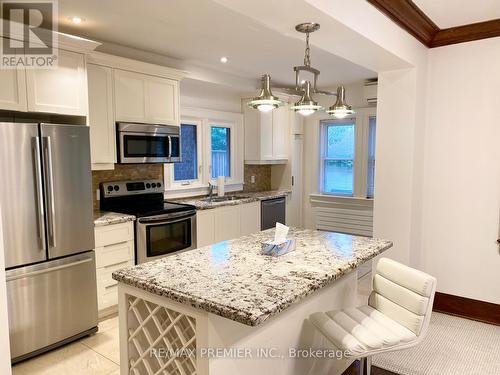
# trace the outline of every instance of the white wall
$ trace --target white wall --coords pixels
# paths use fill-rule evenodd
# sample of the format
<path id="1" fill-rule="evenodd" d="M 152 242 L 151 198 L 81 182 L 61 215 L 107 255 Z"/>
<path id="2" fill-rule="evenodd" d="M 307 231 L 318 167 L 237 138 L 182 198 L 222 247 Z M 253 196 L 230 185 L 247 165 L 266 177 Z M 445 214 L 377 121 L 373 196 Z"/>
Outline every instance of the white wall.
<path id="1" fill-rule="evenodd" d="M 500 303 L 500 250 L 495 241 L 499 236 L 500 192 L 500 38 L 485 40 L 449 46 L 430 50 L 429 61 L 427 119 L 423 184 L 423 220 L 422 265 L 424 269 L 438 278 L 438 291 L 496 303 Z"/>
<path id="2" fill-rule="evenodd" d="M 2 216 L 0 213 L 0 373 L 7 375 L 11 374 L 10 347 L 9 338 L 8 315 L 6 287 L 6 280 L 4 256 L 4 249 L 2 225 Z M 0 211 L 1 213 L 1 206 Z"/>

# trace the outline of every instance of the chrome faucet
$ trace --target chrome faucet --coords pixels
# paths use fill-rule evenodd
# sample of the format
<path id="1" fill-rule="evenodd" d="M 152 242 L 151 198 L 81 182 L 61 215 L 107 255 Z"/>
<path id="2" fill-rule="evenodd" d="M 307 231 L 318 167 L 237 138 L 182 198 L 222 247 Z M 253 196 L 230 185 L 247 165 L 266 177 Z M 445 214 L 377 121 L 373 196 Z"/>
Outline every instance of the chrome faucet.
<path id="1" fill-rule="evenodd" d="M 213 195 L 213 191 L 215 187 L 211 182 L 208 182 L 209 192 L 209 202 L 213 201 L 212 200 Z"/>

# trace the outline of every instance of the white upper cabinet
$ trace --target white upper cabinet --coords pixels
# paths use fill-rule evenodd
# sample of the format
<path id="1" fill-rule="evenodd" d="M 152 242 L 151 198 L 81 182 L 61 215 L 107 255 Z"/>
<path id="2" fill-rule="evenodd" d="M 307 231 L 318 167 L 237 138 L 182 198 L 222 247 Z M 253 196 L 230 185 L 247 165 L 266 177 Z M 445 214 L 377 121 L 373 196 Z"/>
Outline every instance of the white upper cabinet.
<path id="1" fill-rule="evenodd" d="M 25 73 L 24 69 L 20 70 L 16 69 L 0 69 L 0 109 L 5 110 L 23 111 L 23 112 L 27 111 L 27 103 L 26 90 Z"/>
<path id="2" fill-rule="evenodd" d="M 84 54 L 62 50 L 58 50 L 58 64 L 57 68 L 51 69 L 26 69 L 26 76 L 28 111 L 35 112 L 55 113 L 59 114 L 72 115 L 87 116 L 88 109 L 87 102 L 87 85 Z"/>
<path id="3" fill-rule="evenodd" d="M 273 138 L 273 155 L 274 159 L 283 160 L 288 159 L 289 129 L 290 123 L 290 119 L 293 114 L 288 106 L 284 106 L 279 108 L 272 111 L 273 121 Z"/>
<path id="4" fill-rule="evenodd" d="M 92 64 L 88 64 L 87 69 L 89 104 L 89 119 L 91 147 L 92 170 L 105 169 L 113 169 L 116 157 L 115 125 L 113 107 L 113 70 L 109 67 Z"/>
<path id="5" fill-rule="evenodd" d="M 288 159 L 288 150 L 291 115 L 292 115 L 288 105 L 264 113 L 248 107 L 247 104 L 248 99 L 242 99 L 242 107 L 244 115 L 245 139 L 245 164 L 286 164 Z"/>
<path id="6" fill-rule="evenodd" d="M 114 77 L 115 89 L 116 121 L 150 123 L 180 126 L 179 113 L 179 86 L 178 81 L 165 78 L 138 73 L 117 69 L 115 69 Z"/>
<path id="7" fill-rule="evenodd" d="M 114 73 L 115 95 L 116 121 L 133 122 L 146 122 L 146 90 L 145 77 L 143 74 L 115 69 Z"/>
<path id="8" fill-rule="evenodd" d="M 0 109 L 4 110 L 27 111 L 26 82 L 25 71 L 23 67 L 19 69 L 0 69 Z M 6 39 L 1 38 L 2 43 L 6 43 Z"/>
<path id="9" fill-rule="evenodd" d="M 174 125 L 179 125 L 179 102 L 179 86 L 177 81 L 164 78 L 150 76 L 147 80 L 146 89 L 147 99 L 146 103 L 147 107 L 148 118 L 154 123 Z"/>

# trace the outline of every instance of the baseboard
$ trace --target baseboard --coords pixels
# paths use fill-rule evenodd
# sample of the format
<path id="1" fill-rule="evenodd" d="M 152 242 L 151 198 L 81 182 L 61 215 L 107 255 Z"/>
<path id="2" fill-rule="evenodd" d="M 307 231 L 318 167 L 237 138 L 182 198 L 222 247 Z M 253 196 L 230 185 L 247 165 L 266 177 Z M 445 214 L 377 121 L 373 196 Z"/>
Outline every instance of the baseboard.
<path id="1" fill-rule="evenodd" d="M 474 320 L 491 324 L 500 325 L 500 305 L 492 303 L 471 299 L 439 292 L 436 292 L 434 301 L 433 310 Z"/>
<path id="2" fill-rule="evenodd" d="M 343 375 L 363 375 L 361 374 L 360 373 L 359 364 L 359 360 L 355 360 L 342 374 Z M 377 367 L 372 365 L 371 370 L 371 375 L 399 375 L 395 373 L 384 369 L 382 369 Z"/>

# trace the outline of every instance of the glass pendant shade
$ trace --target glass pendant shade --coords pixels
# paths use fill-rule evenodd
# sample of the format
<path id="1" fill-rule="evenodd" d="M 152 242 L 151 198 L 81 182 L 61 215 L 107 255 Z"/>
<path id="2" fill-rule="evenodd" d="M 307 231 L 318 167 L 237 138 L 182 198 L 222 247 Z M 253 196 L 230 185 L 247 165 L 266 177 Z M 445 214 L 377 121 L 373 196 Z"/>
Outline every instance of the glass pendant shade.
<path id="1" fill-rule="evenodd" d="M 269 74 L 262 75 L 262 88 L 260 94 L 256 97 L 251 100 L 248 104 L 249 106 L 262 112 L 267 112 L 283 105 L 285 103 L 277 97 L 273 95 L 270 86 L 270 82 L 271 78 Z"/>
<path id="2" fill-rule="evenodd" d="M 352 107 L 347 104 L 345 100 L 345 87 L 341 86 L 337 88 L 337 98 L 335 104 L 328 108 L 326 113 L 340 119 L 348 116 L 354 114 Z"/>
<path id="3" fill-rule="evenodd" d="M 322 109 L 322 106 L 318 105 L 318 103 L 312 99 L 311 94 L 311 83 L 308 81 L 305 82 L 304 92 L 300 100 L 294 104 L 291 108 L 296 112 L 304 116 L 308 116 L 312 114 L 317 111 Z"/>

